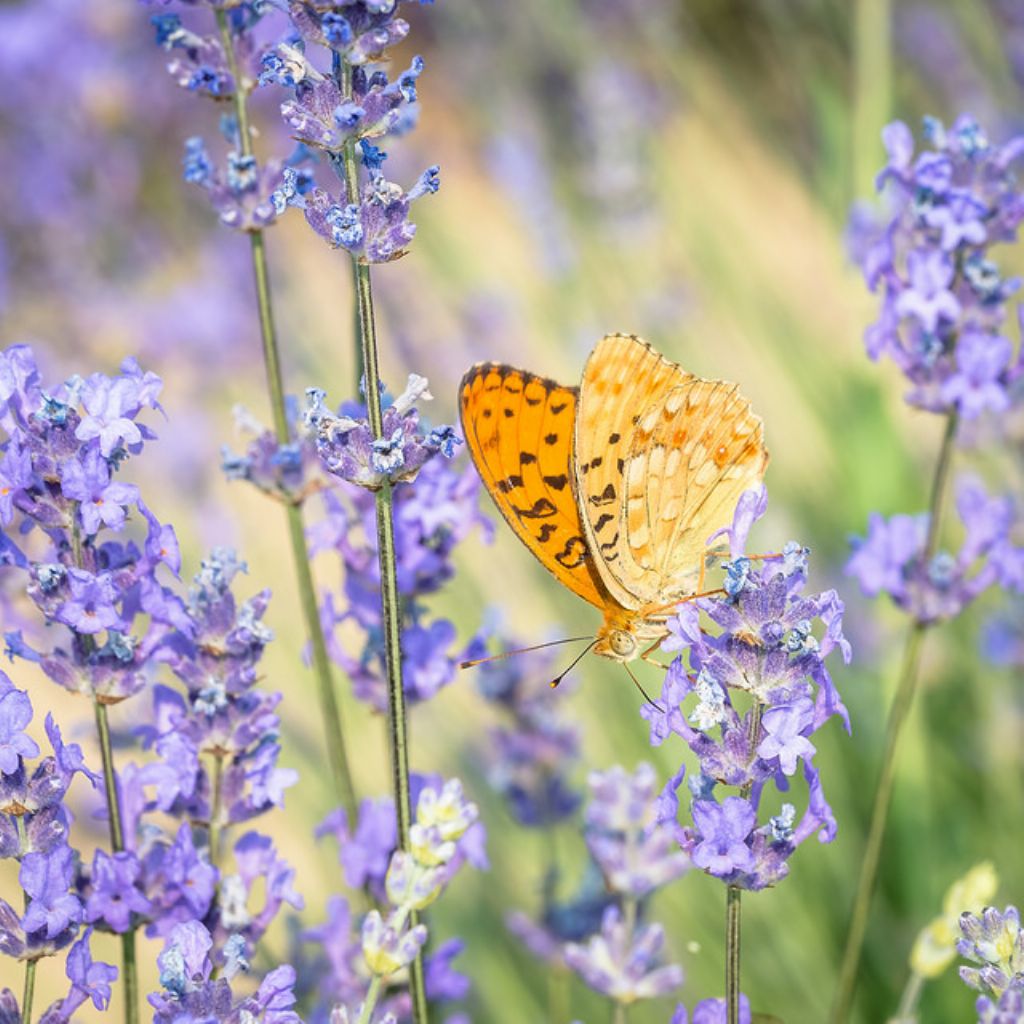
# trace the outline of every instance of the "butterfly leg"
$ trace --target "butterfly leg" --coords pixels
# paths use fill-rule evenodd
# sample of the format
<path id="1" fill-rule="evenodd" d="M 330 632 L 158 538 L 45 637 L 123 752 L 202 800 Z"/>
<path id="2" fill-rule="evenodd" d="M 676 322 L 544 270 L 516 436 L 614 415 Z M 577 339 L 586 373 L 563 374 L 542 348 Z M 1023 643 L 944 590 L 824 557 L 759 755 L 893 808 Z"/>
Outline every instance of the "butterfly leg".
<path id="1" fill-rule="evenodd" d="M 705 591 L 700 590 L 693 594 L 680 597 L 661 605 L 648 606 L 642 609 L 640 613 L 644 618 L 660 616 L 665 617 L 665 613 L 672 611 L 682 604 L 688 603 L 698 599 L 724 594 L 725 590 L 721 587 Z"/>
<path id="2" fill-rule="evenodd" d="M 663 670 L 667 670 L 669 666 L 663 664 L 650 656 L 652 652 L 659 648 L 662 642 L 661 637 L 649 647 L 641 652 L 639 656 L 645 662 L 655 665 Z"/>

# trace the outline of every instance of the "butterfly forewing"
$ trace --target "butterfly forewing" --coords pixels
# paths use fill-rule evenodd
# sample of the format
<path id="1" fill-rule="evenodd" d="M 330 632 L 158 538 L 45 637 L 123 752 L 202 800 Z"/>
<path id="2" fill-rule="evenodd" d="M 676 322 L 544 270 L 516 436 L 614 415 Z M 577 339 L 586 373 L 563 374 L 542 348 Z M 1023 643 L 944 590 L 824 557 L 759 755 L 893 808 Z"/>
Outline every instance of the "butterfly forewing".
<path id="1" fill-rule="evenodd" d="M 572 465 L 573 435 L 577 404 L 577 389 L 563 387 L 551 381 L 502 364 L 479 364 L 466 373 L 460 388 L 460 413 L 465 439 L 482 479 L 506 521 L 537 558 L 562 584 L 601 609 L 609 604 L 608 595 L 603 592 L 586 541 L 575 495 Z"/>
<path id="2" fill-rule="evenodd" d="M 695 591 L 708 537 L 730 522 L 740 494 L 760 481 L 767 461 L 761 422 L 738 392 L 736 385 L 696 378 L 651 351 L 643 342 L 629 336 L 609 336 L 597 346 L 584 374 L 577 431 L 580 476 L 588 535 L 598 558 L 598 568 L 608 589 L 631 608 L 663 604 Z M 601 454 L 602 446 L 615 452 L 610 467 Z M 611 436 L 604 439 L 605 424 L 615 424 Z M 614 494 L 615 502 L 599 503 Z"/>
<path id="3" fill-rule="evenodd" d="M 693 378 L 682 369 L 655 353 L 648 345 L 631 335 L 609 335 L 601 340 L 590 355 L 584 370 L 576 429 L 577 475 L 581 512 L 603 584 L 624 607 L 637 609 L 647 602 L 638 592 L 637 572 L 629 555 L 629 565 L 619 565 L 625 549 L 626 480 L 624 474 L 633 435 L 644 414 L 657 404 L 667 392 Z M 634 500 L 634 517 L 638 514 Z"/>

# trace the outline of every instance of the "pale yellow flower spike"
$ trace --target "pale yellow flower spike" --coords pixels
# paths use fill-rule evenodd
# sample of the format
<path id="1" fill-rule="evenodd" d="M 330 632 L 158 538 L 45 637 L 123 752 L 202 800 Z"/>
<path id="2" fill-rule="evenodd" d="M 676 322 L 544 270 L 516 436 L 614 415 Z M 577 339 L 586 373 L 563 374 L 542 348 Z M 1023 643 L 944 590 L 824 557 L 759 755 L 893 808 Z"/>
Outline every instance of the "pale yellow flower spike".
<path id="1" fill-rule="evenodd" d="M 993 863 L 986 861 L 975 866 L 949 888 L 943 901 L 943 913 L 930 922 L 918 935 L 910 956 L 910 967 L 915 974 L 926 979 L 935 978 L 945 970 L 955 958 L 960 916 L 963 912 L 978 913 L 993 900 L 998 884 L 998 879 Z"/>

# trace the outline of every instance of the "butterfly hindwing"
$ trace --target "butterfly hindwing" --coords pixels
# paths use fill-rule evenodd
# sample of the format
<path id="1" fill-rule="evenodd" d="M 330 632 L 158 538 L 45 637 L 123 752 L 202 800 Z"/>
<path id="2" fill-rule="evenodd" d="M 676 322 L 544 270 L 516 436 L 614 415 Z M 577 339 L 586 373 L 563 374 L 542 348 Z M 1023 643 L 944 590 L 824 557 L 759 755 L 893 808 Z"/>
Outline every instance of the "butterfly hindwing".
<path id="1" fill-rule="evenodd" d="M 577 390 L 502 364 L 479 364 L 466 373 L 460 388 L 460 414 L 465 438 L 479 473 L 500 512 L 521 540 L 557 579 L 587 601 L 601 608 L 607 605 L 586 540 L 577 505 L 572 467 L 573 436 L 577 404 Z"/>

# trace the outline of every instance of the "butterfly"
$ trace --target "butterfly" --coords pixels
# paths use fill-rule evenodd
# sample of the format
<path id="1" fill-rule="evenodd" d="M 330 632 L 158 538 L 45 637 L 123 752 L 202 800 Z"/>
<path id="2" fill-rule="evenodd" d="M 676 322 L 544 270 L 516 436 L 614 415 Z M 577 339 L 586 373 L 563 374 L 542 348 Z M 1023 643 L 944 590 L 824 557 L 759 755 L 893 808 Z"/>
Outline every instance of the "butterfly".
<path id="1" fill-rule="evenodd" d="M 634 335 L 611 334 L 599 341 L 586 362 L 579 388 L 568 387 L 509 365 L 481 362 L 467 371 L 460 385 L 460 416 L 466 443 L 486 488 L 511 529 L 559 582 L 599 609 L 605 617 L 592 646 L 596 654 L 625 663 L 647 653 L 668 633 L 667 621 L 681 599 L 694 595 L 702 582 L 709 537 L 730 524 L 740 495 L 761 482 L 768 460 L 761 421 L 734 383 L 702 379 L 689 373 Z"/>

